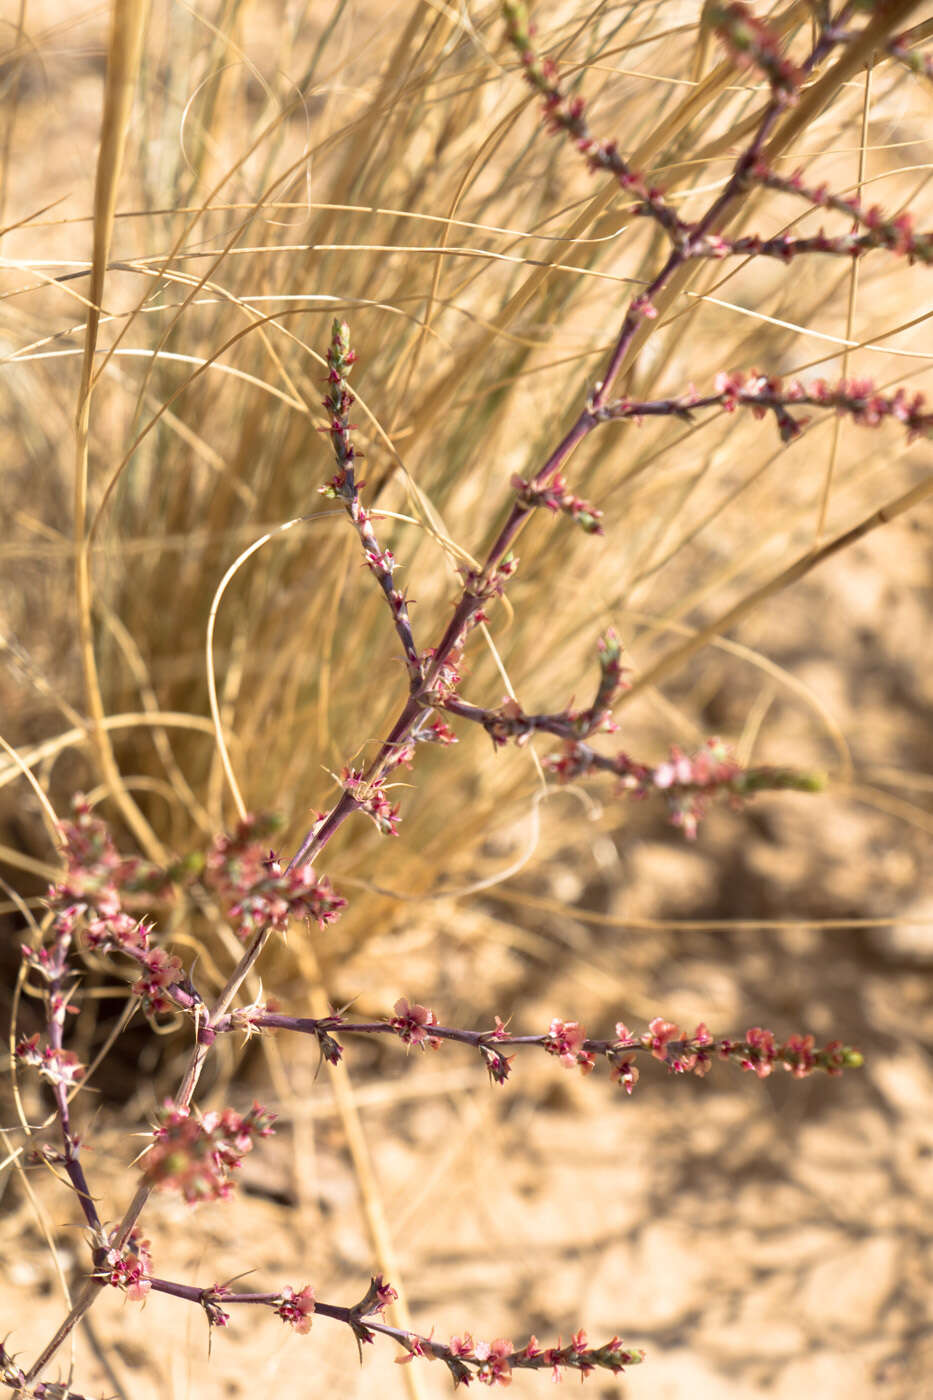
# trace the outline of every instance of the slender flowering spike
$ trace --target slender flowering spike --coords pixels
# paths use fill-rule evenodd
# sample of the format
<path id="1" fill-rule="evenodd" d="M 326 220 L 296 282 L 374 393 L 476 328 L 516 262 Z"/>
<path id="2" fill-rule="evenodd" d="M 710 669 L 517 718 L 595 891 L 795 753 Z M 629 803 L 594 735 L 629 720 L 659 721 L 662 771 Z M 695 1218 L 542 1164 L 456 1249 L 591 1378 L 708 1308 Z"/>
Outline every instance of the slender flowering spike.
<path id="1" fill-rule="evenodd" d="M 735 805 L 758 792 L 792 790 L 811 792 L 819 790 L 823 783 L 818 775 L 768 767 L 743 770 L 722 740 L 712 739 L 694 755 L 686 755 L 676 747 L 672 747 L 669 759 L 653 768 L 636 761 L 623 751 L 610 758 L 573 737 L 566 741 L 561 753 L 544 758 L 544 767 L 563 781 L 601 771 L 614 774 L 618 778 L 620 792 L 637 799 L 660 794 L 668 804 L 672 824 L 679 827 L 688 839 L 695 839 L 700 821 L 715 798 L 722 795 Z M 559 733 L 553 726 L 543 725 L 539 718 L 538 725 Z"/>
<path id="2" fill-rule="evenodd" d="M 433 1332 L 426 1336 L 393 1327 L 378 1318 L 387 1305 L 397 1298 L 396 1291 L 377 1274 L 363 1298 L 352 1307 L 334 1305 L 315 1298 L 315 1290 L 308 1285 L 300 1290 L 288 1285 L 277 1293 L 233 1292 L 226 1284 L 206 1288 L 148 1277 L 151 1290 L 194 1303 L 206 1311 L 211 1325 L 226 1325 L 231 1315 L 225 1310 L 235 1305 L 260 1304 L 268 1307 L 299 1333 L 309 1333 L 315 1316 L 337 1320 L 350 1328 L 360 1345 L 374 1342 L 378 1333 L 392 1339 L 405 1353 L 396 1362 L 405 1365 L 419 1358 L 429 1361 L 442 1360 L 457 1384 L 467 1385 L 474 1379 L 490 1386 L 511 1383 L 513 1369 L 552 1370 L 558 1380 L 564 1371 L 578 1371 L 583 1379 L 599 1367 L 617 1375 L 627 1366 L 641 1363 L 645 1353 L 626 1346 L 615 1336 L 601 1346 L 591 1347 L 583 1329 L 574 1333 L 569 1344 L 543 1349 L 533 1335 L 521 1349 L 502 1337 L 491 1342 L 475 1341 L 469 1333 L 454 1337 L 446 1344 L 434 1339 Z M 21 1373 L 5 1377 L 9 1384 L 18 1384 Z M 10 1362 L 0 1347 L 0 1364 Z"/>
<path id="3" fill-rule="evenodd" d="M 635 1033 L 618 1021 L 613 1039 L 588 1038 L 580 1022 L 555 1018 L 543 1035 L 513 1035 L 498 1016 L 494 1030 L 473 1030 L 440 1025 L 435 1013 L 402 997 L 394 1005 L 395 1016 L 384 1021 L 354 1022 L 338 1012 L 322 1020 L 290 1017 L 258 1007 L 249 1009 L 249 1029 L 287 1029 L 316 1036 L 325 1043 L 336 1030 L 342 1037 L 394 1033 L 404 1044 L 436 1049 L 444 1039 L 478 1050 L 493 1083 L 503 1084 L 509 1077 L 514 1056 L 505 1052 L 511 1047 L 536 1048 L 556 1057 L 568 1068 L 578 1067 L 585 1076 L 595 1068 L 597 1056 L 606 1056 L 612 1080 L 631 1093 L 640 1077 L 634 1060 L 640 1055 L 650 1055 L 675 1074 L 707 1075 L 716 1055 L 764 1077 L 779 1063 L 800 1079 L 818 1070 L 833 1076 L 863 1064 L 860 1052 L 835 1040 L 817 1050 L 812 1037 L 794 1035 L 780 1045 L 772 1032 L 753 1027 L 742 1039 L 715 1039 L 702 1021 L 690 1035 L 662 1016 L 653 1018 L 644 1034 Z M 244 1013 L 235 1012 L 217 1022 L 216 1031 L 221 1032 L 242 1026 Z"/>
<path id="4" fill-rule="evenodd" d="M 774 92 L 786 101 L 793 101 L 803 75 L 795 65 L 781 55 L 779 40 L 765 24 L 754 16 L 745 3 L 714 4 L 707 9 L 705 17 L 733 56 L 758 68 L 768 80 Z"/>
<path id="5" fill-rule="evenodd" d="M 328 391 L 322 405 L 330 416 L 330 424 L 324 431 L 331 435 L 338 471 L 320 490 L 327 496 L 341 501 L 360 539 L 364 562 L 379 584 L 391 612 L 396 632 L 401 642 L 412 689 L 421 682 L 421 661 L 414 642 L 406 597 L 396 588 L 394 577 L 396 563 L 391 550 L 380 546 L 376 538 L 371 514 L 362 506 L 359 493 L 364 483 L 356 481 L 354 463 L 357 456 L 351 437 L 353 427 L 348 418 L 354 399 L 346 380 L 357 357 L 350 347 L 350 331 L 346 321 L 334 319 L 328 356 Z"/>
<path id="6" fill-rule="evenodd" d="M 821 379 L 807 384 L 795 379 L 786 383 L 776 376 L 767 376 L 754 371 L 720 372 L 715 378 L 713 394 L 700 395 L 692 386 L 686 394 L 665 399 L 637 402 L 624 398 L 592 410 L 596 421 L 623 420 L 639 423 L 646 417 L 675 417 L 692 422 L 697 410 L 716 407 L 730 413 L 741 407 L 750 410 L 755 417 L 774 415 L 782 441 L 789 442 L 799 436 L 808 420 L 797 411 L 806 406 L 829 409 L 863 427 L 877 427 L 890 420 L 906 428 L 908 440 L 933 436 L 933 413 L 928 410 L 923 395 L 900 388 L 891 395 L 881 393 L 869 379 L 842 379 L 833 384 Z"/>
<path id="7" fill-rule="evenodd" d="M 619 152 L 614 141 L 596 139 L 588 124 L 585 100 L 579 96 L 570 97 L 561 86 L 557 65 L 552 60 L 539 56 L 532 45 L 532 31 L 525 4 L 518 0 L 505 0 L 503 8 L 508 38 L 520 60 L 526 82 L 543 100 L 543 115 L 549 131 L 564 134 L 577 148 L 592 171 L 604 171 L 614 177 L 623 191 L 633 196 L 636 201 L 634 212 L 638 215 L 652 218 L 672 236 L 681 237 L 688 228 L 665 199 L 663 191 L 648 184 L 642 174 L 632 169 Z M 656 314 L 653 308 L 645 315 Z"/>

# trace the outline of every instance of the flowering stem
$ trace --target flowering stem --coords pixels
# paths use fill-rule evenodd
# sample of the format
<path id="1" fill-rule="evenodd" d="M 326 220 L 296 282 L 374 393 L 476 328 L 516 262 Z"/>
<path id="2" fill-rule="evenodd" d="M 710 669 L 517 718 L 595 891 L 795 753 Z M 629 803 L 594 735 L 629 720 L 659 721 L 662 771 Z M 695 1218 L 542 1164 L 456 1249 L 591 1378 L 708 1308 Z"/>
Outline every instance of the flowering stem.
<path id="1" fill-rule="evenodd" d="M 621 1079 L 629 1092 L 638 1076 L 620 1074 L 620 1066 L 629 1069 L 631 1056 L 646 1053 L 664 1062 L 673 1073 L 708 1071 L 713 1054 L 763 1076 L 779 1063 L 799 1078 L 821 1069 L 833 1076 L 863 1063 L 859 1051 L 834 1041 L 817 1050 L 812 1036 L 792 1035 L 780 1044 L 772 1032 L 753 1027 L 740 1038 L 721 1037 L 716 1041 L 701 1022 L 692 1036 L 685 1035 L 675 1024 L 656 1017 L 641 1037 L 618 1022 L 614 1038 L 588 1038 L 578 1022 L 555 1019 L 544 1034 L 512 1035 L 498 1017 L 494 1029 L 468 1029 L 440 1025 L 431 1011 L 402 999 L 396 1005 L 396 1015 L 388 1020 L 354 1021 L 337 1014 L 324 1018 L 295 1017 L 257 1007 L 235 1013 L 218 1024 L 218 1033 L 241 1029 L 249 1031 L 285 1030 L 317 1037 L 324 1057 L 333 1064 L 342 1057 L 342 1047 L 334 1035 L 392 1035 L 409 1045 L 437 1049 L 444 1039 L 479 1050 L 494 1083 L 504 1083 L 510 1074 L 511 1059 L 502 1052 L 513 1047 L 533 1047 L 559 1057 L 566 1066 L 579 1065 L 586 1073 L 594 1068 L 597 1056 L 607 1058 L 615 1079 Z"/>
<path id="2" fill-rule="evenodd" d="M 353 1307 L 319 1301 L 308 1286 L 299 1293 L 290 1288 L 279 1292 L 234 1292 L 219 1284 L 205 1289 L 147 1275 L 146 1289 L 202 1306 L 212 1327 L 228 1325 L 227 1306 L 264 1306 L 272 1310 L 301 1332 L 310 1331 L 312 1319 L 320 1315 L 350 1327 L 359 1345 L 372 1342 L 377 1333 L 397 1343 L 407 1355 L 398 1359 L 403 1363 L 418 1357 L 428 1360 L 441 1360 L 446 1364 L 456 1384 L 468 1385 L 473 1378 L 491 1384 L 509 1384 L 512 1369 L 552 1370 L 557 1380 L 563 1370 L 577 1370 L 583 1379 L 599 1367 L 618 1375 L 625 1367 L 639 1364 L 645 1359 L 641 1349 L 625 1347 L 617 1336 L 600 1347 L 589 1347 L 585 1333 L 578 1331 L 566 1347 L 541 1348 L 533 1336 L 523 1348 L 514 1348 L 512 1343 L 501 1338 L 491 1343 L 475 1342 L 469 1334 L 451 1339 L 449 1344 L 390 1325 L 377 1318 L 396 1290 L 374 1277 L 365 1297 Z"/>
<path id="3" fill-rule="evenodd" d="M 406 600 L 394 583 L 395 560 L 390 549 L 380 549 L 372 524 L 372 516 L 362 505 L 359 494 L 362 483 L 357 482 L 354 463 L 357 455 L 350 436 L 349 411 L 356 399 L 349 388 L 348 377 L 357 356 L 350 346 L 348 324 L 338 318 L 333 321 L 331 344 L 328 351 L 328 395 L 322 402 L 331 419 L 327 432 L 331 435 L 338 469 L 336 475 L 321 490 L 330 497 L 341 501 L 360 538 L 365 562 L 378 581 L 392 614 L 394 624 L 402 645 L 411 685 L 415 688 L 421 679 L 420 659 L 414 642 Z"/>

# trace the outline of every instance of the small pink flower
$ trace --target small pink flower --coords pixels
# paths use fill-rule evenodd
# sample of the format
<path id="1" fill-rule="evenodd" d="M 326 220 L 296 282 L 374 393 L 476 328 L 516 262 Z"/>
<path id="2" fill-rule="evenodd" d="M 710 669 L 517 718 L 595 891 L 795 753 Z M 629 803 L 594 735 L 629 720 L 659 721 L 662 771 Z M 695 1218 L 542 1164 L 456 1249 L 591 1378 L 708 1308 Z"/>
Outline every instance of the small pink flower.
<path id="1" fill-rule="evenodd" d="M 811 1034 L 806 1036 L 796 1035 L 791 1035 L 783 1046 L 780 1053 L 786 1067 L 796 1079 L 806 1077 L 816 1066 L 816 1057 L 814 1053 L 814 1038 Z"/>
<path id="2" fill-rule="evenodd" d="M 477 1373 L 477 1378 L 481 1383 L 491 1386 L 495 1384 L 510 1385 L 512 1380 L 510 1358 L 514 1350 L 511 1341 L 499 1338 L 491 1343 L 476 1343 L 475 1354 L 481 1363 Z"/>
<path id="3" fill-rule="evenodd" d="M 429 1028 L 438 1024 L 437 1018 L 433 1012 L 418 1004 L 410 1005 L 405 997 L 398 999 L 394 1006 L 395 1015 L 389 1023 L 397 1032 L 404 1043 L 424 1048 L 439 1049 L 441 1040 L 429 1034 Z"/>
<path id="4" fill-rule="evenodd" d="M 765 1078 L 771 1074 L 777 1053 L 773 1032 L 754 1027 L 748 1030 L 745 1037 L 748 1053 L 740 1061 L 743 1068 L 754 1071 L 759 1078 Z"/>
<path id="5" fill-rule="evenodd" d="M 582 1073 L 587 1074 L 595 1067 L 595 1056 L 584 1049 L 585 1033 L 584 1028 L 575 1021 L 567 1022 L 555 1017 L 551 1023 L 549 1030 L 549 1039 L 545 1044 L 546 1051 L 558 1057 L 563 1065 L 569 1068 L 579 1066 Z"/>
<path id="6" fill-rule="evenodd" d="M 627 1094 L 631 1095 L 639 1078 L 639 1071 L 632 1058 L 629 1057 L 617 1060 L 610 1056 L 611 1064 L 610 1074 L 613 1081 L 619 1083 Z"/>
<path id="7" fill-rule="evenodd" d="M 139 1227 L 134 1227 L 121 1254 L 112 1244 L 94 1257 L 99 1261 L 94 1274 L 108 1285 L 123 1290 L 132 1301 L 143 1301 L 151 1289 L 151 1258 L 149 1241 L 143 1238 Z"/>
<path id="8" fill-rule="evenodd" d="M 297 1293 L 291 1286 L 286 1286 L 279 1297 L 273 1304 L 273 1311 L 298 1333 L 303 1335 L 310 1332 L 315 1308 L 314 1289 L 307 1285 Z"/>
<path id="9" fill-rule="evenodd" d="M 680 1027 L 659 1017 L 653 1019 L 649 1024 L 649 1033 L 642 1038 L 642 1042 L 651 1052 L 654 1057 L 662 1061 L 667 1061 L 667 1046 L 670 1041 L 681 1039 Z"/>

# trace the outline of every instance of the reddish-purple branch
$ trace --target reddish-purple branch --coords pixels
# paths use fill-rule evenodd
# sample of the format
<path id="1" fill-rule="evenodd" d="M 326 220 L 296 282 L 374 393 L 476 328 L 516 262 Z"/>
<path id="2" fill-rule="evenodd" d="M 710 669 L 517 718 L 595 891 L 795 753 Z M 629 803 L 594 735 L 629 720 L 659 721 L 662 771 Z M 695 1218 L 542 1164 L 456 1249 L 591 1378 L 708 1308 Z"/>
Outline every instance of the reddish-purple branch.
<path id="1" fill-rule="evenodd" d="M 377 1333 L 397 1343 L 406 1354 L 398 1359 L 402 1365 L 416 1358 L 444 1361 L 456 1384 L 469 1385 L 474 1379 L 489 1385 L 510 1383 L 512 1369 L 551 1370 L 556 1380 L 565 1371 L 576 1371 L 584 1379 L 599 1368 L 616 1374 L 645 1360 L 641 1349 L 626 1347 L 617 1336 L 599 1347 L 591 1347 L 583 1330 L 576 1332 L 568 1345 L 542 1349 L 534 1336 L 520 1349 L 502 1337 L 490 1343 L 473 1340 L 469 1333 L 446 1342 L 391 1326 L 380 1319 L 385 1307 L 398 1296 L 395 1289 L 378 1275 L 373 1278 L 364 1297 L 351 1307 L 319 1301 L 308 1284 L 299 1290 L 289 1285 L 279 1292 L 234 1292 L 228 1286 L 217 1284 L 203 1288 L 147 1275 L 143 1282 L 144 1291 L 164 1294 L 203 1307 L 210 1327 L 226 1327 L 231 1319 L 227 1309 L 238 1305 L 267 1307 L 296 1331 L 307 1335 L 316 1316 L 325 1317 L 350 1327 L 359 1345 L 372 1343 Z M 13 1386 L 23 1377 L 9 1363 L 9 1375 L 0 1369 L 0 1377 Z M 6 1355 L 0 1352 L 0 1364 Z"/>
<path id="2" fill-rule="evenodd" d="M 432 1010 L 403 998 L 396 1003 L 394 1016 L 386 1020 L 354 1021 L 338 1013 L 325 1018 L 293 1017 L 258 1004 L 232 1012 L 215 1026 L 217 1032 L 243 1030 L 248 1034 L 272 1030 L 285 1030 L 317 1037 L 323 1057 L 330 1063 L 338 1063 L 344 1050 L 335 1035 L 389 1035 L 420 1049 L 437 1049 L 445 1039 L 478 1050 L 493 1081 L 502 1084 L 510 1075 L 513 1056 L 505 1056 L 505 1049 L 527 1047 L 540 1049 L 559 1058 L 566 1067 L 578 1066 L 587 1074 L 595 1067 L 597 1057 L 607 1058 L 613 1078 L 631 1092 L 638 1077 L 632 1058 L 645 1052 L 664 1063 L 672 1073 L 706 1074 L 715 1056 L 765 1077 L 779 1064 L 799 1079 L 819 1070 L 835 1075 L 862 1064 L 860 1052 L 835 1040 L 817 1049 L 813 1036 L 793 1035 L 781 1043 L 772 1031 L 752 1027 L 740 1038 L 714 1038 L 702 1022 L 690 1036 L 662 1017 L 655 1017 L 642 1035 L 633 1034 L 623 1023 L 617 1023 L 613 1039 L 588 1038 L 579 1022 L 555 1018 L 546 1033 L 513 1035 L 497 1016 L 495 1028 L 474 1030 L 440 1025 Z"/>
<path id="3" fill-rule="evenodd" d="M 834 384 L 822 379 L 806 384 L 795 379 L 785 384 L 779 376 L 765 376 L 754 370 L 750 372 L 721 373 L 716 377 L 714 394 L 701 395 L 693 387 L 685 394 L 650 401 L 618 400 L 593 411 L 599 421 L 639 420 L 652 416 L 671 416 L 689 422 L 697 410 L 719 406 L 730 413 L 739 407 L 748 408 L 759 418 L 770 412 L 774 414 L 783 441 L 791 441 L 800 433 L 808 420 L 795 417 L 791 409 L 808 406 L 831 410 L 850 417 L 857 426 L 876 427 L 889 419 L 907 429 L 908 439 L 933 435 L 933 413 L 927 409 L 924 394 L 900 388 L 890 395 L 881 391 L 867 378 L 841 379 Z"/>
<path id="4" fill-rule="evenodd" d="M 371 516 L 361 503 L 359 493 L 363 483 L 356 480 L 354 463 L 357 455 L 350 436 L 352 426 L 349 421 L 349 412 L 356 398 L 349 389 L 348 377 L 357 357 L 349 344 L 349 325 L 336 318 L 332 325 L 332 338 L 328 353 L 328 393 L 322 404 L 331 417 L 326 430 L 331 436 L 338 468 L 337 473 L 321 490 L 325 495 L 341 501 L 360 538 L 365 563 L 379 583 L 388 604 L 396 631 L 402 644 L 411 685 L 416 688 L 421 678 L 420 659 L 414 642 L 406 599 L 394 584 L 395 560 L 391 550 L 380 548 L 373 528 Z"/>

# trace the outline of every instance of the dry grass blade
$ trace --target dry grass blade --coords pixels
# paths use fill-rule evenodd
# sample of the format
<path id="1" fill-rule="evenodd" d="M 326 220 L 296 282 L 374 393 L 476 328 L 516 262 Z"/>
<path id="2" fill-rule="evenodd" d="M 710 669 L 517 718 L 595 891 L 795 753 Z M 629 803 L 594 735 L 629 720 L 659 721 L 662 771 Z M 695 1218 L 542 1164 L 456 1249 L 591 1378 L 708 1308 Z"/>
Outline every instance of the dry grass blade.
<path id="1" fill-rule="evenodd" d="M 90 427 L 93 367 L 121 172 L 144 38 L 148 0 L 123 0 L 113 5 L 94 203 L 93 250 L 83 361 L 75 422 L 74 524 L 75 546 L 75 592 L 86 697 L 98 762 L 111 794 L 131 829 L 146 851 L 155 857 L 165 856 L 164 847 L 126 790 L 104 727 L 105 709 L 95 657 L 92 592 L 86 533 L 88 481 L 88 442 Z"/>

